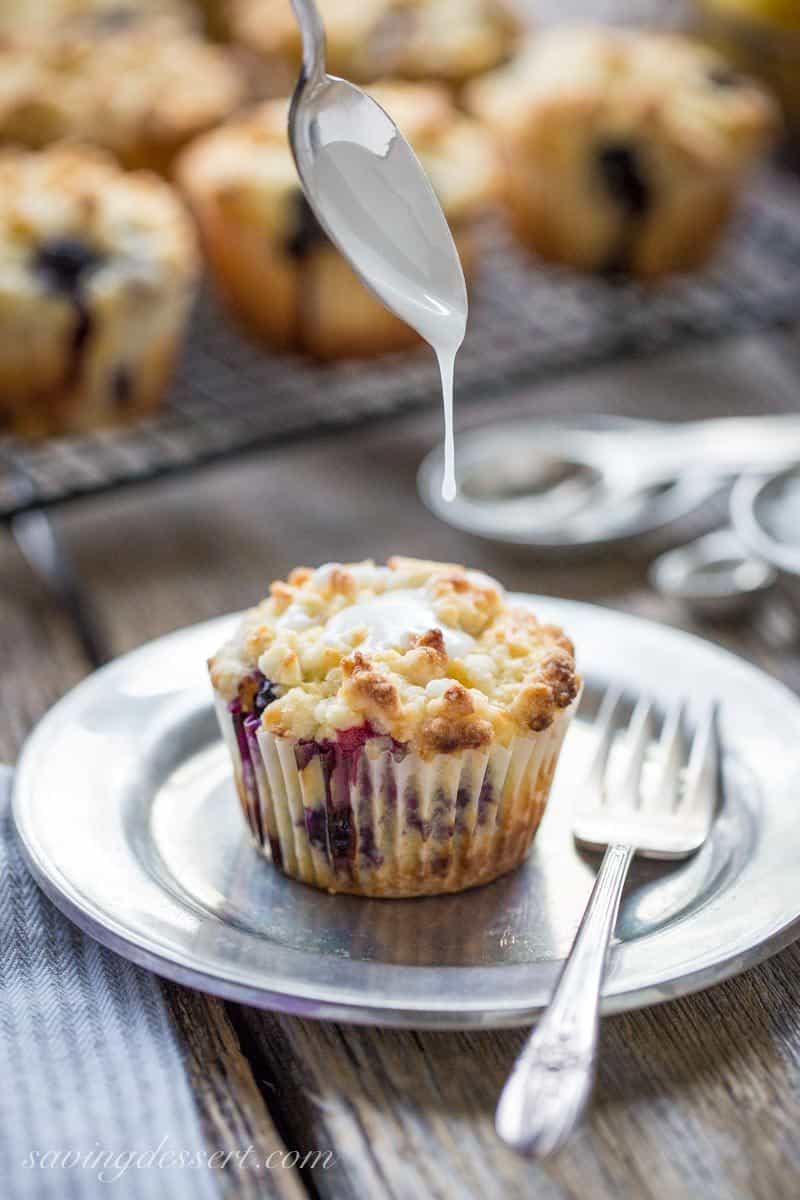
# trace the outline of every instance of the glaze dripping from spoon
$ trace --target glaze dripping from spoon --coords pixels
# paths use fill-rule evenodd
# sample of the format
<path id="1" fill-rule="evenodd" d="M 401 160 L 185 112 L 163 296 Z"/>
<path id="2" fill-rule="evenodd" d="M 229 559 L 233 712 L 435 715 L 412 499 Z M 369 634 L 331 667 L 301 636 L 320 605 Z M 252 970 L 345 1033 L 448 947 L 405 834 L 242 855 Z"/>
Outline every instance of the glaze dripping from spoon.
<path id="1" fill-rule="evenodd" d="M 465 335 L 468 307 L 466 288 L 459 256 L 440 203 L 417 157 L 389 115 L 371 98 L 351 84 L 324 73 L 324 30 L 313 0 L 291 0 L 303 35 L 303 66 L 289 114 L 289 136 L 298 171 L 307 199 L 323 228 L 369 288 L 393 312 L 412 327 L 435 351 L 441 374 L 445 430 L 445 469 L 441 492 L 445 500 L 454 500 L 456 492 L 453 422 L 453 386 L 455 357 Z"/>

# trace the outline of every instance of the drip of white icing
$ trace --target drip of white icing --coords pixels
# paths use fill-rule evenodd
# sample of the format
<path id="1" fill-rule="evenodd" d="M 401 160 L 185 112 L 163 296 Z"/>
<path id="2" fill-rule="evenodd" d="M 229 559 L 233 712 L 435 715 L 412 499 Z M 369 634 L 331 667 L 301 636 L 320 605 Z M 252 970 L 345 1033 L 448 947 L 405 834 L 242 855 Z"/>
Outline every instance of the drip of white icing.
<path id="1" fill-rule="evenodd" d="M 469 634 L 444 624 L 436 615 L 423 589 L 395 589 L 381 594 L 368 601 L 345 608 L 328 620 L 325 630 L 325 640 L 336 641 L 357 629 L 366 628 L 367 636 L 362 645 L 365 650 L 395 649 L 403 651 L 409 647 L 412 636 L 417 636 L 435 628 L 441 629 L 449 659 L 459 659 L 470 653 L 474 646 L 474 640 Z"/>
<path id="2" fill-rule="evenodd" d="M 315 202 L 346 256 L 384 303 L 428 342 L 437 356 L 441 377 L 445 432 L 445 467 L 442 484 L 442 497 L 449 502 L 456 496 L 453 423 L 453 380 L 455 356 L 465 336 L 468 302 L 460 259 L 442 210 L 431 200 L 432 192 L 413 153 L 377 105 L 363 104 L 338 111 L 336 105 L 326 108 L 314 128 L 320 144 L 315 148 L 312 188 Z M 360 115 L 359 139 L 354 142 L 351 124 L 354 110 Z"/>

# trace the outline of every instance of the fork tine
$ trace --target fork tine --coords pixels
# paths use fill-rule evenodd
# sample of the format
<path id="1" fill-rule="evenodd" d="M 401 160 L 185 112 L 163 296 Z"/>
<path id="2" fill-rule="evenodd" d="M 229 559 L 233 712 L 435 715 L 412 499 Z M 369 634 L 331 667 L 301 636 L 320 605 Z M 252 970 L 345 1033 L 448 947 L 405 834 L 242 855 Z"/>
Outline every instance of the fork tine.
<path id="1" fill-rule="evenodd" d="M 681 774 L 687 760 L 687 749 L 684 728 L 685 705 L 680 701 L 670 709 L 665 718 L 659 744 L 658 764 L 652 790 L 648 789 L 648 793 L 653 806 L 662 810 L 666 806 L 673 810 L 678 797 Z"/>
<path id="2" fill-rule="evenodd" d="M 598 737 L 587 769 L 587 784 L 601 789 L 611 746 L 616 730 L 616 717 L 622 696 L 621 690 L 613 685 L 606 690 L 601 703 L 595 723 L 598 731 Z"/>
<path id="3" fill-rule="evenodd" d="M 681 811 L 688 815 L 701 816 L 710 821 L 718 800 L 720 760 L 717 702 L 711 702 L 695 732 L 690 752 Z"/>
<path id="4" fill-rule="evenodd" d="M 645 697 L 641 697 L 637 702 L 625 738 L 625 749 L 627 760 L 614 796 L 610 798 L 612 802 L 620 806 L 638 807 L 640 800 L 640 784 L 643 764 L 649 747 L 654 737 L 651 702 Z"/>

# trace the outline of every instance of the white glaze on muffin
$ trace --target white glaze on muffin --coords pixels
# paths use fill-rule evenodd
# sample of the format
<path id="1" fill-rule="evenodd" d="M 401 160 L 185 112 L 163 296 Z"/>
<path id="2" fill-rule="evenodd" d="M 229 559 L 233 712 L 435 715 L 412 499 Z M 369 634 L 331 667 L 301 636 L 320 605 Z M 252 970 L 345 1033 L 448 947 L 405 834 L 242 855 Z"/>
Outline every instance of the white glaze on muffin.
<path id="1" fill-rule="evenodd" d="M 343 731 L 366 725 L 425 756 L 484 748 L 496 740 L 505 745 L 521 733 L 542 731 L 574 700 L 579 686 L 571 643 L 560 629 L 540 623 L 528 609 L 507 604 L 501 586 L 487 576 L 453 565 L 394 557 L 385 567 L 369 562 L 294 570 L 287 581 L 273 584 L 270 597 L 247 615 L 235 637 L 210 662 L 213 687 L 228 701 L 241 697 L 254 678 L 267 678 L 275 696 L 263 712 L 263 727 L 280 737 L 333 741 Z"/>

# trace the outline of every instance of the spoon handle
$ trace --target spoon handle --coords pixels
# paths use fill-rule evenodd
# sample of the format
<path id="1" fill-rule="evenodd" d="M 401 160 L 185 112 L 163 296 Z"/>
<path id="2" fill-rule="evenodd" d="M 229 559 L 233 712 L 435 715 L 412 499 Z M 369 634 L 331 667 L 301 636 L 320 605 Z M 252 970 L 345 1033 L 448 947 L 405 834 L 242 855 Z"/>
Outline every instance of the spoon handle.
<path id="1" fill-rule="evenodd" d="M 290 0 L 301 32 L 303 56 L 303 79 L 301 83 L 320 80 L 325 75 L 325 60 L 326 40 L 324 26 L 316 4 L 314 0 Z"/>

